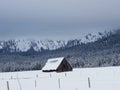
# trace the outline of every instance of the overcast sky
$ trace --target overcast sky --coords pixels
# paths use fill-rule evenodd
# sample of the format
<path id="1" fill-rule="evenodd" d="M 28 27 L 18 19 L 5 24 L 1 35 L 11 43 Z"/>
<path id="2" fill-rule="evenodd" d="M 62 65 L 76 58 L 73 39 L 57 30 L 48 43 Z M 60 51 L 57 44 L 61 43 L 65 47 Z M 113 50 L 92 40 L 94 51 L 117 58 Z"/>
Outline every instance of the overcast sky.
<path id="1" fill-rule="evenodd" d="M 65 39 L 78 38 L 90 32 L 93 33 L 98 32 L 102 32 L 105 30 L 115 29 L 120 27 L 120 0 L 0 0 L 0 39 L 21 38 L 21 37 L 28 38 L 50 39 Z"/>

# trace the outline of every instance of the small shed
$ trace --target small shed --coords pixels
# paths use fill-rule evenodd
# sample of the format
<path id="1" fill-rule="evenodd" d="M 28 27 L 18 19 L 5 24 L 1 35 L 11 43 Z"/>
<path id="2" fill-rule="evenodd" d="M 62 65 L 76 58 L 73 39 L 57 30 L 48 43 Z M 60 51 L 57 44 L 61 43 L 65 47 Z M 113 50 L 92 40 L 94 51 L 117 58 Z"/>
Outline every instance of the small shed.
<path id="1" fill-rule="evenodd" d="M 44 72 L 59 72 L 72 71 L 72 67 L 67 60 L 63 57 L 58 57 L 60 58 L 56 58 L 48 59 L 47 63 L 45 65 L 42 70 Z"/>

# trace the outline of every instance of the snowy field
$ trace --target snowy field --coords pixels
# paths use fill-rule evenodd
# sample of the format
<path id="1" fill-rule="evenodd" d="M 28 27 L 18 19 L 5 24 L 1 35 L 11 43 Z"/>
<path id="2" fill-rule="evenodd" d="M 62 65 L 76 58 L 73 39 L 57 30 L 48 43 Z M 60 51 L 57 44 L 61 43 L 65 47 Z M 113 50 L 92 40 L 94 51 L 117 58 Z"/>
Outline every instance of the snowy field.
<path id="1" fill-rule="evenodd" d="M 57 73 L 44 73 L 40 71 L 34 71 L 18 72 L 4 73 L 0 73 L 0 90 L 120 90 L 120 67 L 107 67 L 105 68 L 91 68 L 79 69 L 75 69 L 71 72 Z"/>

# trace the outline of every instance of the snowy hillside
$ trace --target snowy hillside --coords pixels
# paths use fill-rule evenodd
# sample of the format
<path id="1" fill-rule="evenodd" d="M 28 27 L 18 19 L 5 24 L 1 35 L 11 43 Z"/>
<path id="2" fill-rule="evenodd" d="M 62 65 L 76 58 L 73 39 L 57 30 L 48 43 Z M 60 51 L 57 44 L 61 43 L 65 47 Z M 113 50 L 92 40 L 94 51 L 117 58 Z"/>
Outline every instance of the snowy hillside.
<path id="1" fill-rule="evenodd" d="M 42 47 L 44 49 L 50 50 L 59 49 L 57 48 L 64 47 L 66 44 L 66 42 L 61 40 L 55 40 L 57 41 L 49 40 L 37 40 L 23 39 L 15 39 L 15 40 L 1 41 L 0 44 L 0 49 L 4 49 L 6 47 L 11 48 L 9 49 L 14 50 L 10 52 L 14 52 L 15 48 L 17 52 L 18 51 L 27 51 L 27 50 L 31 48 L 29 47 L 33 47 L 35 51 L 40 51 Z"/>
<path id="2" fill-rule="evenodd" d="M 66 42 L 62 40 L 55 40 L 57 41 L 51 40 L 15 40 L 17 48 L 21 51 L 26 51 L 32 46 L 33 47 L 35 51 L 37 51 L 41 50 L 41 48 L 49 50 L 53 50 L 57 49 L 61 47 L 64 47 L 66 44 Z"/>
<path id="3" fill-rule="evenodd" d="M 78 69 L 74 69 L 73 72 L 55 73 L 44 73 L 40 71 L 36 71 L 18 72 L 4 73 L 0 73 L 0 90 L 120 90 L 120 67 L 107 67 L 105 68 L 90 68 Z"/>
<path id="4" fill-rule="evenodd" d="M 43 49 L 46 50 L 55 50 L 59 48 L 71 47 L 77 45 L 79 45 L 81 43 L 93 42 L 94 41 L 101 37 L 101 35 L 97 34 L 89 34 L 83 37 L 84 38 L 69 40 L 42 40 L 26 39 L 15 39 L 4 41 L 0 41 L 0 49 L 2 49 L 6 51 L 7 49 L 7 52 L 14 52 L 18 51 L 16 52 L 23 51 L 21 52 L 29 50 L 31 47 L 36 51 L 42 51 Z"/>
<path id="5" fill-rule="evenodd" d="M 105 33 L 99 33 L 101 32 L 92 34 L 90 33 L 85 36 L 82 38 L 81 37 L 81 42 L 84 43 L 93 42 L 97 40 L 98 38 L 102 38 L 103 35 L 105 35 Z"/>

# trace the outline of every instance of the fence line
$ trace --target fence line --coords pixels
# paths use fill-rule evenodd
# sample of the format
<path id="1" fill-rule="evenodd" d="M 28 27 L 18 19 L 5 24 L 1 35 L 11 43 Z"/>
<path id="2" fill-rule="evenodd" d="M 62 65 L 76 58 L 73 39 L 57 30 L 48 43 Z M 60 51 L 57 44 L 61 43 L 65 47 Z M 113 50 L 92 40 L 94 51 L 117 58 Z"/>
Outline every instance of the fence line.
<path id="1" fill-rule="evenodd" d="M 52 78 L 52 74 L 51 73 L 46 76 L 42 76 L 40 77 L 37 73 L 35 77 L 21 77 L 17 78 L 19 77 L 16 78 L 15 76 L 10 76 L 7 78 L 0 78 L 0 80 L 10 80 L 23 79 L 28 79 L 41 78 L 50 78 L 48 77 Z M 63 76 L 67 77 L 67 73 L 64 73 Z"/>
<path id="2" fill-rule="evenodd" d="M 61 78 L 56 78 L 57 81 L 58 79 L 58 88 L 61 89 L 61 83 L 62 85 L 61 80 Z M 18 82 L 20 90 L 22 90 L 22 87 L 18 77 L 18 75 L 17 73 L 16 79 Z M 88 87 L 91 88 L 91 81 L 90 77 L 87 78 L 86 76 L 87 80 L 86 82 L 88 82 Z M 33 83 L 33 87 L 37 88 L 37 84 L 40 84 L 36 82 L 38 81 L 36 79 L 38 78 L 34 79 Z M 10 86 L 9 81 L 6 81 L 7 85 L 7 90 L 10 90 Z M 73 88 L 76 90 L 78 90 L 78 87 L 75 87 L 77 88 Z"/>

